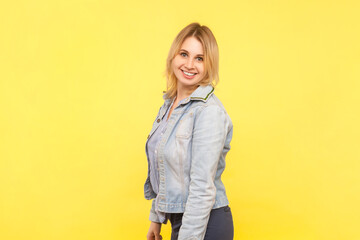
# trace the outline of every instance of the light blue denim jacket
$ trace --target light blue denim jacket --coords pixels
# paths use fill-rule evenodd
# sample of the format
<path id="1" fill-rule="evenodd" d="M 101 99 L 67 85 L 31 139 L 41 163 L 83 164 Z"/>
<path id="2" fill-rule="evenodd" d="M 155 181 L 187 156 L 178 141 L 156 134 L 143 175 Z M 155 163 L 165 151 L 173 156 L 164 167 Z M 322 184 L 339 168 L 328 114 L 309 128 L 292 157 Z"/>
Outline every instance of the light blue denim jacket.
<path id="1" fill-rule="evenodd" d="M 158 195 L 154 192 L 149 178 L 150 168 L 148 168 L 148 175 L 144 187 L 144 194 L 146 199 L 153 199 L 149 220 L 156 222 L 160 222 L 155 210 L 168 213 L 184 213 L 180 230 L 178 240 L 203 240 L 206 231 L 211 209 L 222 207 L 229 204 L 221 177 L 225 167 L 225 157 L 230 148 L 230 142 L 232 138 L 233 128 L 232 122 L 220 100 L 213 94 L 214 88 L 210 85 L 200 86 L 178 106 L 174 109 L 168 121 L 168 125 L 157 148 L 157 158 L 160 181 Z M 172 100 L 166 99 L 164 94 L 165 102 L 161 107 L 155 120 L 148 139 L 158 127 Z"/>

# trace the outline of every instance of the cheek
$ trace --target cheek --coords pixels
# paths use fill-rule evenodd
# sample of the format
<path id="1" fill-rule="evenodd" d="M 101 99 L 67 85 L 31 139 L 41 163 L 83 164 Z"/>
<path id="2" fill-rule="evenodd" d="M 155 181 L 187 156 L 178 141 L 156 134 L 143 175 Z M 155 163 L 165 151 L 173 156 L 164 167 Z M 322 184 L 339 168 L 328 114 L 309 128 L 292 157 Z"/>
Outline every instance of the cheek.
<path id="1" fill-rule="evenodd" d="M 175 58 L 172 62 L 172 68 L 175 69 L 179 68 L 180 64 L 180 61 L 179 60 Z"/>
<path id="2" fill-rule="evenodd" d="M 172 62 L 171 67 L 174 72 L 177 68 L 176 63 L 177 62 Z"/>
<path id="3" fill-rule="evenodd" d="M 200 69 L 198 70 L 202 73 L 200 74 L 204 74 L 205 71 L 204 66 L 205 65 L 201 64 L 198 69 Z"/>

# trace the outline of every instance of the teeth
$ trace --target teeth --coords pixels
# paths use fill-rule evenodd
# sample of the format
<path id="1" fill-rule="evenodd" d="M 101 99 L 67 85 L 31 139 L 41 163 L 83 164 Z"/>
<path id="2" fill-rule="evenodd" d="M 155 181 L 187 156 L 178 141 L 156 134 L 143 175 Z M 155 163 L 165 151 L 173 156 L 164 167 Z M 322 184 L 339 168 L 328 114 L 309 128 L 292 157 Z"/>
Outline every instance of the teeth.
<path id="1" fill-rule="evenodd" d="M 195 73 L 190 73 L 183 71 L 186 75 L 191 76 L 195 75 Z"/>

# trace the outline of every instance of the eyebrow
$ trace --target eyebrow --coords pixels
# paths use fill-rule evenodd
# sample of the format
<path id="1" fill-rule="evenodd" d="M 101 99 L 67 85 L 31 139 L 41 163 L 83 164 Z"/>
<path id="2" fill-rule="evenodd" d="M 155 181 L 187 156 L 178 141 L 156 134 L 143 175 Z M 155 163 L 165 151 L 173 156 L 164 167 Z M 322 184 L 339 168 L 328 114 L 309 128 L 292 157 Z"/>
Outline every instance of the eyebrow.
<path id="1" fill-rule="evenodd" d="M 188 51 L 184 49 L 180 49 L 180 51 L 185 51 L 183 52 L 190 53 Z M 198 54 L 195 56 L 205 56 L 202 54 Z"/>

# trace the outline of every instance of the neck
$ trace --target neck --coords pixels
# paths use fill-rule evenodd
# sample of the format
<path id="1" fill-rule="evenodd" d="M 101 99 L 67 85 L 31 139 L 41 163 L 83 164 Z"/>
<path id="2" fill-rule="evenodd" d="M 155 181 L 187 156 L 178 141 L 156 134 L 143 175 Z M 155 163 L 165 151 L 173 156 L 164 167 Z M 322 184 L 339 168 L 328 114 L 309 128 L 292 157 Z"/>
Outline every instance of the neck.
<path id="1" fill-rule="evenodd" d="M 193 86 L 185 87 L 178 85 L 177 88 L 177 95 L 176 100 L 179 101 L 185 98 L 190 96 L 192 93 L 193 92 L 197 89 L 198 85 Z"/>

